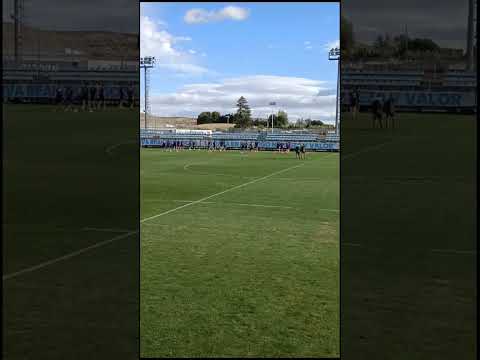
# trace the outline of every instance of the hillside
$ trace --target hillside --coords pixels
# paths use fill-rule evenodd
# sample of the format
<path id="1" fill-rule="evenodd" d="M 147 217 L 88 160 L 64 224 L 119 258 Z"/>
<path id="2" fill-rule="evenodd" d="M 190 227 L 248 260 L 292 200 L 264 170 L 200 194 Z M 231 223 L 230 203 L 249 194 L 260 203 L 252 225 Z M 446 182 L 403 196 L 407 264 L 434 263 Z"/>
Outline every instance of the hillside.
<path id="1" fill-rule="evenodd" d="M 227 124 L 215 123 L 196 125 L 196 118 L 180 117 L 161 117 L 149 115 L 147 118 L 148 122 L 147 127 L 150 128 L 158 128 L 169 127 L 194 129 L 215 130 L 226 130 L 230 128 L 234 127 L 234 124 Z M 144 119 L 144 114 L 140 112 L 140 126 L 143 127 L 145 126 Z"/>
<path id="2" fill-rule="evenodd" d="M 90 59 L 110 59 L 114 58 L 125 59 L 137 59 L 139 51 L 139 37 L 135 34 L 92 31 L 58 31 L 38 29 L 27 26 L 23 26 L 22 54 L 25 56 L 47 57 L 56 56 L 66 56 L 68 51 L 76 55 L 74 57 L 84 57 Z M 14 51 L 14 27 L 12 22 L 2 22 L 2 28 L 3 36 L 2 49 L 4 55 L 13 55 Z"/>

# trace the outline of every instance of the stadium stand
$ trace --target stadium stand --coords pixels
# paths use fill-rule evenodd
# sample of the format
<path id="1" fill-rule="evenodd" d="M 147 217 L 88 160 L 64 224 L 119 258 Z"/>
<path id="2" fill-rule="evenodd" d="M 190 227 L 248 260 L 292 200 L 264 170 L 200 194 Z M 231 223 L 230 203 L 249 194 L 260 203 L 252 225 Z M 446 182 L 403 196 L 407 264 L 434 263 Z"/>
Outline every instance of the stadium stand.
<path id="1" fill-rule="evenodd" d="M 309 133 L 303 133 L 277 132 L 273 133 L 261 132 L 239 132 L 227 133 L 216 132 L 209 134 L 193 133 L 178 133 L 174 130 L 140 129 L 141 147 L 151 147 L 170 148 L 174 147 L 199 148 L 247 149 L 251 147 L 261 150 L 279 150 L 277 149 L 291 150 L 298 146 L 304 145 L 307 150 L 312 151 L 339 151 L 339 135 L 331 134 L 322 140 L 317 134 Z"/>
<path id="2" fill-rule="evenodd" d="M 26 60 L 21 64 L 17 64 L 7 58 L 3 60 L 3 80 L 2 85 L 4 102 L 10 101 L 28 103 L 53 103 L 56 91 L 60 87 L 64 89 L 70 86 L 73 90 L 73 101 L 79 102 L 80 87 L 84 84 L 92 85 L 101 84 L 104 89 L 104 94 L 107 104 L 114 105 L 118 104 L 121 98 L 121 93 L 133 83 L 138 83 L 138 66 L 129 61 L 117 66 L 99 66 L 95 67 L 89 66 L 89 60 L 73 61 L 64 57 L 51 57 L 51 59 L 45 59 L 35 62 L 30 62 Z M 138 102 L 139 96 L 137 87 L 133 87 L 134 92 L 133 96 L 134 101 Z"/>
<path id="3" fill-rule="evenodd" d="M 408 64 L 368 63 L 357 65 L 344 63 L 342 67 L 341 101 L 342 107 L 348 107 L 351 92 L 355 90 L 358 92 L 360 109 L 369 108 L 374 98 L 386 98 L 392 95 L 394 99 L 396 110 L 401 111 L 433 111 L 476 112 L 476 87 L 477 81 L 476 72 L 463 69 L 458 69 L 452 66 L 438 67 L 434 65 L 422 65 L 422 67 L 414 67 Z"/>

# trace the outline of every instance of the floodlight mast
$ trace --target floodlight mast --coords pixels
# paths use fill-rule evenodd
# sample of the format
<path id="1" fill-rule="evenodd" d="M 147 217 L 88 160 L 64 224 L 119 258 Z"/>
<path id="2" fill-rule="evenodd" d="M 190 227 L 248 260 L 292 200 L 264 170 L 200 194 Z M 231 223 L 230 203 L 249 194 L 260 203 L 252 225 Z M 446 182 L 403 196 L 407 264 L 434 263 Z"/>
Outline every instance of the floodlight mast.
<path id="1" fill-rule="evenodd" d="M 274 112 L 275 112 L 273 107 L 277 105 L 276 102 L 270 102 L 269 105 L 272 106 L 272 114 L 271 131 L 273 135 L 274 129 L 274 116 L 275 116 Z M 268 116 L 267 118 L 267 130 L 268 128 Z"/>
<path id="2" fill-rule="evenodd" d="M 332 48 L 329 52 L 328 56 L 328 60 L 335 61 L 339 62 L 338 63 L 337 70 L 337 87 L 336 91 L 337 95 L 336 102 L 336 107 L 335 128 L 335 132 L 338 136 L 339 130 L 338 126 L 339 114 L 339 104 L 340 98 L 339 100 L 340 86 L 340 50 L 337 46 L 336 48 Z"/>
<path id="3" fill-rule="evenodd" d="M 147 114 L 149 110 L 149 82 L 148 69 L 154 68 L 155 64 L 155 57 L 151 56 L 147 56 L 145 57 L 141 57 L 140 60 L 140 68 L 144 68 L 144 118 L 145 130 L 147 127 Z"/>
<path id="4" fill-rule="evenodd" d="M 476 10 L 477 0 L 468 0 L 468 17 L 467 36 L 466 59 L 466 69 L 470 71 L 475 70 L 475 62 L 476 58 L 475 54 L 476 44 Z"/>

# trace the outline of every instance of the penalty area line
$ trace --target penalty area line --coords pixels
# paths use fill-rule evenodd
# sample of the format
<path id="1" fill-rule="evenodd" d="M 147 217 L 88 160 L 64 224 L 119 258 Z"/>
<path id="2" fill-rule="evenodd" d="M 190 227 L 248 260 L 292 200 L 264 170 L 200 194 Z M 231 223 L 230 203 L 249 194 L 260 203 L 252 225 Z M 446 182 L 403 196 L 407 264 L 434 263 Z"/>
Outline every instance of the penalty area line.
<path id="1" fill-rule="evenodd" d="M 163 212 L 146 218 L 141 220 L 140 223 L 143 223 L 150 220 L 163 216 L 176 211 L 205 201 L 212 198 L 234 190 L 247 186 L 260 181 L 264 180 L 276 175 L 304 165 L 304 163 L 298 165 L 292 166 L 287 168 L 270 174 L 253 180 L 233 187 L 227 189 L 200 199 L 180 206 Z"/>

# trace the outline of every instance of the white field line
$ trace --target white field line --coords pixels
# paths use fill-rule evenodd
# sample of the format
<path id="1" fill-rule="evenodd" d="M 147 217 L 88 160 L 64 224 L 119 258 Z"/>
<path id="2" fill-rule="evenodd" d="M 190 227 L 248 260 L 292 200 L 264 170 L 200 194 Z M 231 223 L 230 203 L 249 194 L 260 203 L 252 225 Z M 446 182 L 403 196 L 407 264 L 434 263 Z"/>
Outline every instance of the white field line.
<path id="1" fill-rule="evenodd" d="M 105 149 L 105 152 L 110 155 L 111 155 L 113 150 L 118 147 L 125 144 L 135 144 L 138 142 L 136 141 L 128 141 L 130 142 L 125 142 L 119 143 L 109 146 Z"/>
<path id="2" fill-rule="evenodd" d="M 476 255 L 476 251 L 461 250 L 449 249 L 430 249 L 429 251 L 434 253 L 438 253 L 448 255 Z M 358 243 L 355 243 L 341 242 L 341 245 L 345 245 L 358 247 L 362 247 L 362 245 Z"/>
<path id="3" fill-rule="evenodd" d="M 478 252 L 474 251 L 463 250 L 445 249 L 431 249 L 431 252 L 438 253 L 448 254 L 463 255 L 474 255 Z"/>
<path id="4" fill-rule="evenodd" d="M 88 231 L 107 232 L 124 232 L 122 233 L 130 232 L 134 232 L 135 230 L 124 229 L 114 228 L 99 228 L 89 227 L 85 227 L 81 229 L 84 231 Z"/>
<path id="5" fill-rule="evenodd" d="M 197 164 L 197 165 L 204 164 L 206 163 L 188 163 L 184 165 L 183 169 L 186 171 L 187 171 L 190 166 Z"/>
<path id="6" fill-rule="evenodd" d="M 363 153 L 378 149 L 386 145 L 390 144 L 394 142 L 394 140 L 389 140 L 391 141 L 384 142 L 376 145 L 370 146 L 353 153 L 347 154 L 343 156 L 340 153 L 340 161 L 357 156 Z"/>
<path id="7" fill-rule="evenodd" d="M 294 208 L 290 206 L 270 205 L 255 204 L 241 203 L 236 203 L 220 202 L 206 201 L 201 202 L 204 204 L 217 204 L 234 205 L 243 206 L 256 207 L 273 208 L 277 208 L 292 209 Z M 189 203 L 194 202 L 196 201 L 186 200 L 170 200 L 174 202 Z"/>
<path id="8" fill-rule="evenodd" d="M 129 231 L 129 232 L 121 234 L 107 240 L 99 242 L 90 246 L 81 249 L 42 263 L 2 276 L 2 281 L 3 281 L 31 272 L 38 270 L 61 261 L 69 259 L 89 251 L 127 237 L 138 232 L 136 231 Z M 206 200 L 225 193 L 251 184 L 268 178 L 275 175 L 303 165 L 305 164 L 302 164 L 293 166 L 243 184 L 238 185 L 223 191 L 198 200 L 161 213 L 148 218 L 141 220 L 141 223 L 167 214 Z M 116 231 L 121 229 L 84 228 L 83 230 L 106 231 L 112 230 Z"/>
<path id="9" fill-rule="evenodd" d="M 67 254 L 51 260 L 43 262 L 37 265 L 26 268 L 22 270 L 5 275 L 2 277 L 2 281 L 4 281 L 16 277 L 20 275 L 38 270 L 61 261 L 69 259 L 89 251 L 108 244 L 113 242 L 127 237 L 137 233 L 137 231 L 130 232 L 118 235 L 110 239 L 106 240 Z"/>
<path id="10" fill-rule="evenodd" d="M 284 177 L 277 177 L 279 178 L 275 178 L 275 180 L 294 180 L 297 182 L 313 182 L 324 181 L 324 179 L 320 178 L 302 178 Z M 325 169 L 327 168 L 322 167 L 321 170 Z M 339 170 L 339 167 L 338 168 Z"/>
<path id="11" fill-rule="evenodd" d="M 180 206 L 163 212 L 146 218 L 141 220 L 140 223 L 142 223 L 168 214 L 184 208 L 207 200 L 220 195 L 252 184 L 269 178 L 276 175 L 304 165 L 304 163 L 296 165 L 270 174 L 260 178 L 255 179 L 251 181 L 232 187 L 225 190 L 208 196 L 200 199 Z"/>
<path id="12" fill-rule="evenodd" d="M 202 204 L 217 204 L 232 205 L 245 206 L 256 207 L 273 208 L 294 209 L 298 209 L 298 207 L 287 206 L 273 205 L 254 204 L 246 203 L 239 203 L 223 202 L 203 201 Z M 148 202 L 174 202 L 187 203 L 196 202 L 193 200 L 145 200 Z M 339 210 L 337 209 L 319 208 L 314 209 L 317 210 L 324 211 L 339 212 Z"/>

